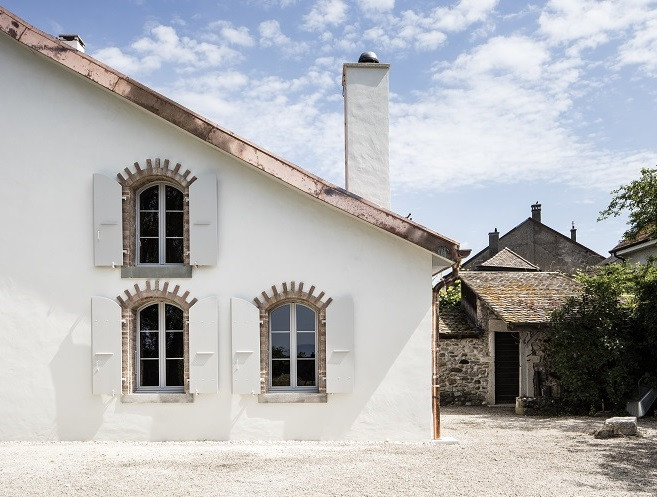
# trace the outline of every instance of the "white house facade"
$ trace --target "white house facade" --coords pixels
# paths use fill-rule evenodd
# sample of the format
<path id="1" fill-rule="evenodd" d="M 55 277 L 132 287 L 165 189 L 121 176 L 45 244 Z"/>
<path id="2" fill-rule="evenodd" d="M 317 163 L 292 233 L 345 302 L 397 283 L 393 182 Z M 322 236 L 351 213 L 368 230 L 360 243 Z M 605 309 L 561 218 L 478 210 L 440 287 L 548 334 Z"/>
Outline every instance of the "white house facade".
<path id="1" fill-rule="evenodd" d="M 360 197 L 328 183 L 256 147 L 36 29 L 10 13 L 0 10 L 0 90 L 3 104 L 0 199 L 4 214 L 0 237 L 4 255 L 0 261 L 0 334 L 3 343 L 0 369 L 0 440 L 69 440 L 380 439 L 426 440 L 432 437 L 432 274 L 458 261 L 458 244 Z"/>

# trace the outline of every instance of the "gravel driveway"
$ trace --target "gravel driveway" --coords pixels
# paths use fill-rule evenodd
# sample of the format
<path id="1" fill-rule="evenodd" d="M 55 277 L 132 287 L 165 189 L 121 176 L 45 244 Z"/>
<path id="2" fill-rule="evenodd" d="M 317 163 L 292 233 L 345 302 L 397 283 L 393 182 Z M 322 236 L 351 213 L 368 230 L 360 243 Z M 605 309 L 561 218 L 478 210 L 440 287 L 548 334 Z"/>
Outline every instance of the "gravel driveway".
<path id="1" fill-rule="evenodd" d="M 110 442 L 0 442 L 0 496 L 135 496 L 146 495 L 181 496 L 282 496 L 305 495 L 366 496 L 372 495 L 447 496 L 628 496 L 657 495 L 657 419 L 640 420 L 641 437 L 595 440 L 589 433 L 604 422 L 598 418 L 551 418 L 517 417 L 507 408 L 443 408 L 443 433 L 459 439 L 459 445 L 440 445 L 432 443 L 265 442 L 118 443 Z"/>

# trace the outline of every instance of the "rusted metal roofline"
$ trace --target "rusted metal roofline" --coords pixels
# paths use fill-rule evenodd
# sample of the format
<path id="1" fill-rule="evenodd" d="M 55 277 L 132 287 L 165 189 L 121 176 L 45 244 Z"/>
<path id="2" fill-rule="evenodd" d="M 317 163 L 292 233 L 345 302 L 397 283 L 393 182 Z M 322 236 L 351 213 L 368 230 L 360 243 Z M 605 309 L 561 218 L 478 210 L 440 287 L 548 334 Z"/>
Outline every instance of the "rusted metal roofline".
<path id="1" fill-rule="evenodd" d="M 360 197 L 326 181 L 224 129 L 190 110 L 85 54 L 71 48 L 64 43 L 30 25 L 0 6 L 0 31 L 40 54 L 61 64 L 71 70 L 165 120 L 211 145 L 292 186 L 299 190 L 357 218 L 408 241 L 437 255 L 448 258 L 456 264 L 459 260 L 459 243 L 397 214 L 377 206 Z"/>

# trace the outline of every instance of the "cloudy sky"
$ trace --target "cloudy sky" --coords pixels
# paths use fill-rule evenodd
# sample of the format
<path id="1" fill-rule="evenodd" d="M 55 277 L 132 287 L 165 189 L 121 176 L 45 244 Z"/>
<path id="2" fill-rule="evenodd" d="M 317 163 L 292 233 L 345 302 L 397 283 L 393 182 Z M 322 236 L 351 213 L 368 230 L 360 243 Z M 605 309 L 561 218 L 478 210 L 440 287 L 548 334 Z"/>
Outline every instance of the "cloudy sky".
<path id="1" fill-rule="evenodd" d="M 574 220 L 580 242 L 605 255 L 623 234 L 625 218 L 596 222 L 598 212 L 608 206 L 611 190 L 638 177 L 640 168 L 657 165 L 657 0 L 553 0 L 542 2 L 479 0 L 446 1 L 400 0 L 246 0 L 241 2 L 194 0 L 117 0 L 110 2 L 2 0 L 3 6 L 49 34 L 78 33 L 86 43 L 87 53 L 259 145 L 339 185 L 344 185 L 344 145 L 341 70 L 343 62 L 356 62 L 361 51 L 375 50 L 381 62 L 390 63 L 390 138 L 393 209 L 477 251 L 487 245 L 488 233 L 497 227 L 503 234 L 530 216 L 530 203 L 541 202 L 544 223 L 567 235 Z"/>

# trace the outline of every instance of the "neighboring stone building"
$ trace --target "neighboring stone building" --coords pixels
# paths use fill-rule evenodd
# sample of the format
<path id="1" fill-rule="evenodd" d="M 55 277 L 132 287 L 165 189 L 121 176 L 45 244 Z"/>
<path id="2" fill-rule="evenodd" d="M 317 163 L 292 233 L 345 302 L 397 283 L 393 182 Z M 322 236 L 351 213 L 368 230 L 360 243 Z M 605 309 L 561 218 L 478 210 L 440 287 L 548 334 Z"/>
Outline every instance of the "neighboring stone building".
<path id="1" fill-rule="evenodd" d="M 441 403 L 482 403 L 497 404 L 514 402 L 516 397 L 542 395 L 554 386 L 554 381 L 547 376 L 544 349 L 551 312 L 563 304 L 568 297 L 577 295 L 582 286 L 571 278 L 560 273 L 528 271 L 462 271 L 460 275 L 462 300 L 461 308 L 446 310 L 439 320 L 441 371 L 440 370 Z"/>
<path id="2" fill-rule="evenodd" d="M 573 274 L 578 270 L 597 265 L 606 258 L 576 241 L 576 229 L 572 227 L 570 237 L 564 235 L 547 226 L 541 222 L 541 205 L 537 203 L 531 206 L 531 216 L 507 233 L 501 236 L 496 228 L 489 236 L 489 246 L 474 255 L 462 265 L 462 270 L 479 270 L 480 266 L 504 248 L 508 248 L 532 264 L 539 267 L 541 271 L 558 271 L 568 274 Z"/>
<path id="3" fill-rule="evenodd" d="M 543 272 L 489 271 L 462 271 L 461 276 L 461 309 L 450 310 L 440 319 L 441 391 L 441 402 L 501 404 L 514 402 L 516 397 L 541 395 L 555 384 L 547 375 L 544 344 L 548 334 L 550 314 L 564 303 L 568 297 L 578 295 L 581 285 L 571 278 L 559 273 Z M 460 310 L 460 316 L 454 316 Z"/>
<path id="4" fill-rule="evenodd" d="M 435 344 L 431 287 L 432 275 L 459 264 L 458 243 L 390 211 L 388 176 L 388 65 L 370 61 L 343 65 L 348 189 L 334 185 L 253 144 L 75 49 L 83 46 L 74 39 L 55 39 L 0 7 L 0 93 L 3 97 L 0 197 L 5 208 L 0 238 L 4 257 L 0 258 L 0 420 L 0 440 L 79 440 L 376 439 L 429 440 L 435 435 L 433 404 Z"/>

